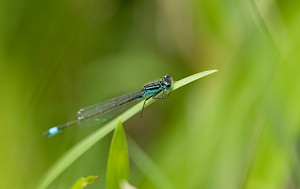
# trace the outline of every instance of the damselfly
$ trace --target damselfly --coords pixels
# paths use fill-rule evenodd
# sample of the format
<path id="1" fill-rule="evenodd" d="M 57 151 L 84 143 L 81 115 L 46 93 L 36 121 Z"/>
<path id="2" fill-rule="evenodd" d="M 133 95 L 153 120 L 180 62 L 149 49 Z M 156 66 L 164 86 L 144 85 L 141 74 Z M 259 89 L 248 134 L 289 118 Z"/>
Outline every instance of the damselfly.
<path id="1" fill-rule="evenodd" d="M 140 89 L 136 91 L 128 93 L 119 97 L 114 98 L 95 105 L 89 106 L 85 108 L 80 109 L 77 114 L 77 119 L 58 126 L 52 127 L 42 134 L 46 137 L 50 137 L 55 135 L 59 133 L 63 130 L 73 125 L 79 125 L 84 124 L 90 126 L 103 123 L 108 121 L 115 117 L 125 110 L 124 105 L 128 104 L 133 101 L 143 99 L 145 99 L 142 108 L 142 112 L 146 103 L 150 98 L 157 99 L 163 99 L 167 97 L 170 93 L 169 91 L 166 95 L 165 91 L 170 89 L 173 82 L 170 76 L 168 74 L 164 75 L 162 80 L 155 81 L 145 85 Z M 157 96 L 162 93 L 161 97 Z"/>

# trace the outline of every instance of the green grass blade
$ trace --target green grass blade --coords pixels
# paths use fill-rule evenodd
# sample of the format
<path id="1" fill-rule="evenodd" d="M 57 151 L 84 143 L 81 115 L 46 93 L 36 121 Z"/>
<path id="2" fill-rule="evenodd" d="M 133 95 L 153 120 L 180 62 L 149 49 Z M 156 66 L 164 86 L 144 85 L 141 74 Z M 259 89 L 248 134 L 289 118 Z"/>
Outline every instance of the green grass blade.
<path id="1" fill-rule="evenodd" d="M 85 188 L 88 184 L 92 184 L 97 177 L 98 179 L 98 176 L 89 176 L 85 178 L 83 177 L 77 180 L 77 181 L 72 187 L 72 189 L 81 189 Z"/>
<path id="2" fill-rule="evenodd" d="M 216 72 L 219 70 L 208 70 L 206 71 L 200 72 L 184 78 L 180 80 L 175 82 L 172 87 L 172 89 L 173 91 L 192 82 L 206 76 Z"/>
<path id="3" fill-rule="evenodd" d="M 120 119 L 118 126 L 115 130 L 111 144 L 108 160 L 107 166 L 106 183 L 106 188 L 109 189 L 120 189 L 120 187 L 121 181 L 126 180 L 128 181 L 129 177 L 129 163 L 127 145 L 126 137 L 124 131 L 122 124 Z"/>
<path id="4" fill-rule="evenodd" d="M 130 158 L 132 161 L 149 180 L 155 185 L 156 185 L 156 188 L 171 189 L 172 189 L 176 188 L 170 180 L 161 169 L 133 140 L 129 137 L 128 139 L 128 143 L 130 147 Z"/>
<path id="5" fill-rule="evenodd" d="M 117 126 L 119 118 L 115 118 L 100 128 L 95 132 L 91 134 L 74 146 L 61 157 L 46 173 L 39 184 L 37 188 L 41 189 L 46 188 L 66 169 L 91 147 L 109 133 Z M 218 70 L 207 70 L 209 71 L 204 71 L 190 76 L 183 79 L 175 82 L 172 87 L 173 91 L 189 83 L 206 76 L 212 74 Z M 141 109 L 144 101 L 137 103 L 137 104 L 120 115 L 122 122 L 126 121 L 130 118 L 142 110 Z M 147 101 L 146 107 L 156 100 L 151 98 L 149 101 Z"/>

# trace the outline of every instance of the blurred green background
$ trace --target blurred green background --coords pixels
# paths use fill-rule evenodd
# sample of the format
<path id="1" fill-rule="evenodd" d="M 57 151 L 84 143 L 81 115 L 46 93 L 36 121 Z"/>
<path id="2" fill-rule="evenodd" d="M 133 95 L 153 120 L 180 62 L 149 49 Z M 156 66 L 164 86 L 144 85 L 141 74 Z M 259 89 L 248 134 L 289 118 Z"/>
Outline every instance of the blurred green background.
<path id="1" fill-rule="evenodd" d="M 211 69 L 219 69 L 217 73 L 213 74 L 172 93 L 167 100 L 158 101 L 147 108 L 143 114 L 143 118 L 137 115 L 124 124 L 127 135 L 133 138 L 136 142 L 156 164 L 155 170 L 141 164 L 137 166 L 135 153 L 130 153 L 130 183 L 139 188 L 207 188 L 211 189 L 258 188 L 268 189 L 281 188 L 295 189 L 300 187 L 300 135 L 299 131 L 300 103 L 300 52 L 300 3 L 296 0 L 285 1 L 281 0 L 212 1 L 208 0 L 170 0 L 152 1 L 116 0 L 61 1 L 13 0 L 0 2 L 0 114 L 1 118 L 0 143 L 0 188 L 34 188 L 48 169 L 71 147 L 97 128 L 79 129 L 75 128 L 49 139 L 42 138 L 42 132 L 52 126 L 74 119 L 78 109 L 125 93 L 140 88 L 143 84 L 161 77 L 167 73 L 177 80 L 200 71 Z M 81 176 L 96 175 L 100 176 L 89 188 L 104 188 L 107 157 L 111 134 L 94 146 L 78 160 L 52 184 L 50 188 L 70 188 Z M 165 177 L 160 179 L 150 179 L 156 176 L 158 170 Z"/>

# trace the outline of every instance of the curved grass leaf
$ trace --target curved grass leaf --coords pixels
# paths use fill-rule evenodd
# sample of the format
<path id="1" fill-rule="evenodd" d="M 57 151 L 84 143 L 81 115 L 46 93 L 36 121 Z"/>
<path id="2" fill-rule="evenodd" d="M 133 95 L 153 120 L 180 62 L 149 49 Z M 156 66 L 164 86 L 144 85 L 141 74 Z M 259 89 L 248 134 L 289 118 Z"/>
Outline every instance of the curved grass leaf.
<path id="1" fill-rule="evenodd" d="M 117 126 L 119 118 L 115 118 L 100 128 L 95 132 L 91 134 L 74 146 L 61 157 L 46 173 L 39 184 L 37 188 L 41 189 L 46 188 L 66 169 L 76 160 L 91 147 L 105 136 L 110 132 Z M 212 74 L 218 70 L 208 70 L 206 71 L 200 72 L 175 82 L 172 86 L 172 91 L 173 91 L 189 83 L 206 76 Z M 120 115 L 122 122 L 126 121 L 130 118 L 142 110 L 141 109 L 144 101 L 137 103 L 137 104 Z M 146 107 L 156 100 L 151 98 L 151 99 L 147 101 Z"/>
<path id="2" fill-rule="evenodd" d="M 109 154 L 107 166 L 106 183 L 106 189 L 120 189 L 120 185 L 121 181 L 126 180 L 128 181 L 129 177 L 129 163 L 126 138 L 121 121 L 121 119 L 114 133 L 111 144 Z"/>
<path id="3" fill-rule="evenodd" d="M 98 179 L 98 176 L 89 176 L 85 178 L 83 177 L 77 180 L 77 182 L 73 185 L 71 189 L 81 189 L 85 188 L 88 184 L 92 184 L 97 177 Z"/>

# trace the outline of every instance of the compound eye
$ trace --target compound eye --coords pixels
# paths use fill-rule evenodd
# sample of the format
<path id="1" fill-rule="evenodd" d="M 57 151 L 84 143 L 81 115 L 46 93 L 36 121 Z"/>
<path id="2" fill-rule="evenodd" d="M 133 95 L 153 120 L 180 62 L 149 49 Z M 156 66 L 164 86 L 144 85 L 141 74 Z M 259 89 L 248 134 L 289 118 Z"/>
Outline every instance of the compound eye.
<path id="1" fill-rule="evenodd" d="M 168 89 L 170 88 L 172 84 L 172 80 L 170 76 L 171 75 L 166 74 L 163 76 L 164 84 L 165 88 Z"/>
<path id="2" fill-rule="evenodd" d="M 163 76 L 163 77 L 165 81 L 169 79 L 170 79 L 170 75 L 167 74 Z"/>

